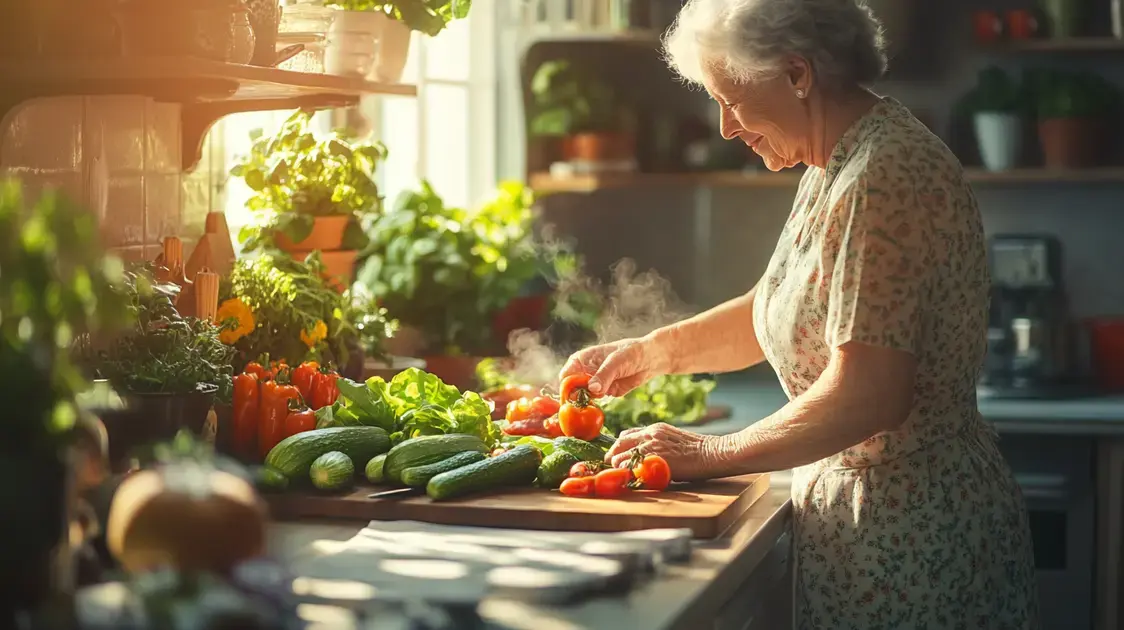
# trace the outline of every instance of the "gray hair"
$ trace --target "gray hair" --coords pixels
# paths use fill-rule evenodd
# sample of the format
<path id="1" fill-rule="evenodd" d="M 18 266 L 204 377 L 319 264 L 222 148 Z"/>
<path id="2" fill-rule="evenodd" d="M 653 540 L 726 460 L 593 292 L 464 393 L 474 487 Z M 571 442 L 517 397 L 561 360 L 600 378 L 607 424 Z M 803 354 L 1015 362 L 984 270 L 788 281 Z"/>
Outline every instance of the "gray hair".
<path id="1" fill-rule="evenodd" d="M 811 64 L 818 82 L 831 87 L 873 83 L 885 74 L 887 63 L 882 26 L 864 0 L 688 0 L 664 38 L 665 55 L 672 69 L 689 83 L 702 84 L 703 70 L 712 63 L 731 80 L 741 83 L 774 77 L 783 70 L 782 63 L 788 55 L 803 57 Z"/>

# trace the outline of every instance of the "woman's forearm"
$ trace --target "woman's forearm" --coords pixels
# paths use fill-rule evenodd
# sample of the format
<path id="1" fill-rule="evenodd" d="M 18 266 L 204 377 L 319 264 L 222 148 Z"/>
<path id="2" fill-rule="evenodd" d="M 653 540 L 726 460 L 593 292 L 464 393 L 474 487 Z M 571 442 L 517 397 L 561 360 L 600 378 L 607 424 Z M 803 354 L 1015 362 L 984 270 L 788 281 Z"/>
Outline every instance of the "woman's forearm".
<path id="1" fill-rule="evenodd" d="M 756 337 L 753 321 L 753 309 L 756 287 L 747 293 L 690 318 L 657 330 L 648 335 L 665 354 L 665 371 L 670 374 L 720 373 L 744 369 L 763 362 L 765 357 Z"/>
<path id="2" fill-rule="evenodd" d="M 836 356 L 813 385 L 774 414 L 737 433 L 721 437 L 713 443 L 713 452 L 707 454 L 714 476 L 718 476 L 786 470 L 823 459 L 856 445 L 881 432 L 896 429 L 906 420 L 912 407 L 916 363 L 911 358 L 886 361 L 862 361 L 864 369 L 848 368 L 848 359 Z M 881 349 L 864 348 L 862 354 L 889 352 Z"/>

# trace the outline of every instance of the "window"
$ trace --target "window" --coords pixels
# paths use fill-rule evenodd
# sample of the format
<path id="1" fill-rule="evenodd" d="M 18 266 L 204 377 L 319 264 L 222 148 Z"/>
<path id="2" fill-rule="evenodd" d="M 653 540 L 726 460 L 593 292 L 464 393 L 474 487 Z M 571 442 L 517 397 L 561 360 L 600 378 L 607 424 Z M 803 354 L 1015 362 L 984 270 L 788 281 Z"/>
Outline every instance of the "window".
<path id="1" fill-rule="evenodd" d="M 487 3 L 480 3 L 468 19 L 456 21 L 434 39 L 414 34 L 402 82 L 418 85 L 417 98 L 373 95 L 364 98 L 358 109 L 369 124 L 371 135 L 387 144 L 389 156 L 377 174 L 386 201 L 391 204 L 400 192 L 417 187 L 421 179 L 427 179 L 448 203 L 461 206 L 479 202 L 487 196 L 496 184 L 494 18 Z M 214 166 L 219 197 L 233 233 L 253 219 L 244 205 L 251 192 L 240 179 L 224 177 L 232 164 L 250 148 L 249 133 L 259 127 L 268 133 L 279 126 L 291 111 L 245 113 L 228 117 L 210 134 L 211 155 L 219 157 Z M 320 112 L 316 119 L 325 132 L 334 126 L 332 112 Z"/>

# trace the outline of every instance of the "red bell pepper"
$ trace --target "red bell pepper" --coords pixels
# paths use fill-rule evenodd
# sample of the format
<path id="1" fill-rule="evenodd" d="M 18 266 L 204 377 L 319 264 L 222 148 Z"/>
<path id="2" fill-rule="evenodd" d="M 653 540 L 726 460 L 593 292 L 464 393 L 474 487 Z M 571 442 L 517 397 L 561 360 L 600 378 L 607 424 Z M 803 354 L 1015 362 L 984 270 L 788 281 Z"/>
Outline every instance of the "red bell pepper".
<path id="1" fill-rule="evenodd" d="M 339 396 L 338 383 L 337 383 L 339 376 L 336 372 L 322 370 L 315 375 L 312 386 L 311 396 L 309 400 L 309 405 L 316 410 L 329 406 L 335 403 Z"/>
<path id="2" fill-rule="evenodd" d="M 302 363 L 291 371 L 291 381 L 293 385 L 297 387 L 305 401 L 311 400 L 312 395 L 313 385 L 316 377 L 319 373 L 319 365 L 317 362 L 309 361 Z"/>
<path id="3" fill-rule="evenodd" d="M 300 405 L 290 409 L 284 423 L 284 437 L 287 437 L 315 429 L 316 427 L 316 420 L 314 412 L 306 406 Z"/>
<path id="4" fill-rule="evenodd" d="M 295 386 L 274 380 L 263 384 L 261 396 L 261 410 L 259 426 L 259 454 L 263 459 L 275 445 L 285 437 L 284 432 L 285 421 L 289 414 L 290 400 L 300 401 L 300 392 Z"/>
<path id="5" fill-rule="evenodd" d="M 247 458 L 252 457 L 257 439 L 258 431 L 260 398 L 259 379 L 255 373 L 247 372 L 233 377 L 232 419 L 233 423 L 233 443 L 235 451 L 239 456 Z"/>
<path id="6" fill-rule="evenodd" d="M 270 376 L 270 372 L 263 367 L 263 365 L 255 361 L 247 364 L 244 369 L 244 373 L 253 375 L 260 381 L 267 380 Z"/>

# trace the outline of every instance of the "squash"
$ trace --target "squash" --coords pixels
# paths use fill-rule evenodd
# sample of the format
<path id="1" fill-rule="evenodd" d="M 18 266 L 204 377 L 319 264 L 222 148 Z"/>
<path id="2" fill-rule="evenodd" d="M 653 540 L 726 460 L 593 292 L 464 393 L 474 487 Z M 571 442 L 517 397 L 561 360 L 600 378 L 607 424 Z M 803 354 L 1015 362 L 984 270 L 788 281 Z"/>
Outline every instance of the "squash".
<path id="1" fill-rule="evenodd" d="M 265 506 L 250 483 L 237 475 L 196 464 L 174 464 L 158 469 L 139 471 L 127 477 L 119 487 L 112 502 L 106 528 L 107 546 L 126 571 L 135 572 L 166 568 L 189 572 L 202 571 L 225 574 L 242 562 L 261 555 L 265 549 L 267 515 Z"/>

